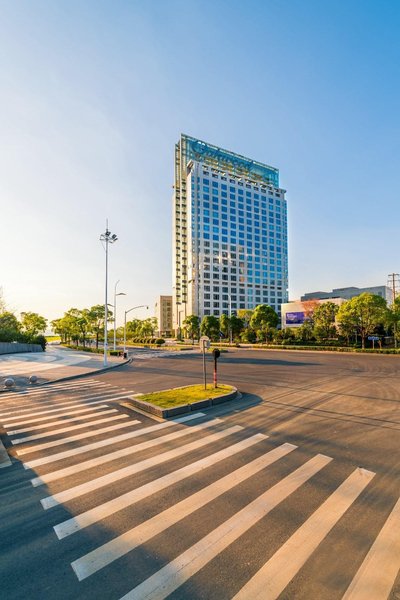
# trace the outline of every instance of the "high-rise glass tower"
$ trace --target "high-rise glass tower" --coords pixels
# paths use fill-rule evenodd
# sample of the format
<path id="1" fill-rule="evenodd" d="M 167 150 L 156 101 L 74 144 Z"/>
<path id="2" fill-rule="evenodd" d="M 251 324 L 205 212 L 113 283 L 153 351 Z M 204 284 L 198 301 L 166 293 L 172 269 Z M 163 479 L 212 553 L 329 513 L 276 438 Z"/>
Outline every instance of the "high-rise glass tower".
<path id="1" fill-rule="evenodd" d="M 234 314 L 241 309 L 251 309 L 260 304 L 269 304 L 280 314 L 280 304 L 288 301 L 288 265 L 287 210 L 285 191 L 279 187 L 279 173 L 277 169 L 182 134 L 175 148 L 175 175 L 173 203 L 173 312 L 175 329 L 181 328 L 185 317 L 194 314 L 202 318 L 207 315 Z"/>

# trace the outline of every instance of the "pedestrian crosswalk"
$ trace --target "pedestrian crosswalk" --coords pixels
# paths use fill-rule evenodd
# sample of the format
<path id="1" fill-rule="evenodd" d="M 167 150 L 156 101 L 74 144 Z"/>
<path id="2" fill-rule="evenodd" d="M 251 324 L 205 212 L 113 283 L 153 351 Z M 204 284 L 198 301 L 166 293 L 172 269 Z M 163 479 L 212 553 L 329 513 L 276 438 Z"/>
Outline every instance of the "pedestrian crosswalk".
<path id="1" fill-rule="evenodd" d="M 193 583 L 207 580 L 215 561 L 233 561 L 228 593 L 220 579 L 213 582 L 217 589 L 213 597 L 241 600 L 273 600 L 279 597 L 319 550 L 332 531 L 339 530 L 350 511 L 364 505 L 366 492 L 374 485 L 377 474 L 360 466 L 338 472 L 332 457 L 319 453 L 311 455 L 292 443 L 276 444 L 265 434 L 210 414 L 195 412 L 173 420 L 155 423 L 139 414 L 123 411 L 117 403 L 134 392 L 91 379 L 81 383 L 70 382 L 43 390 L 9 393 L 0 410 L 0 419 L 10 437 L 16 458 L 22 462 L 32 487 L 42 494 L 40 504 L 54 531 L 54 543 L 65 546 L 73 576 L 79 586 L 89 579 L 93 582 L 104 572 L 109 576 L 114 572 L 120 574 L 117 596 L 111 589 L 108 597 L 126 600 L 159 600 L 169 597 L 207 598 Z M 388 512 L 372 544 L 367 544 L 350 580 L 326 596 L 351 600 L 383 600 L 389 598 L 400 569 L 400 500 L 396 500 Z M 246 570 L 241 570 L 241 552 L 231 552 L 247 536 L 256 535 L 258 528 L 283 517 L 287 507 L 307 489 L 318 489 L 318 502 L 294 525 L 287 521 L 287 532 L 271 552 L 267 526 L 261 556 Z M 146 569 L 138 567 L 138 557 L 146 548 Z M 348 521 L 346 525 L 357 534 L 357 523 Z M 92 535 L 82 544 L 83 534 L 95 531 Z M 178 592 L 191 585 L 190 594 Z M 59 510 L 60 505 L 67 509 L 69 516 Z"/>

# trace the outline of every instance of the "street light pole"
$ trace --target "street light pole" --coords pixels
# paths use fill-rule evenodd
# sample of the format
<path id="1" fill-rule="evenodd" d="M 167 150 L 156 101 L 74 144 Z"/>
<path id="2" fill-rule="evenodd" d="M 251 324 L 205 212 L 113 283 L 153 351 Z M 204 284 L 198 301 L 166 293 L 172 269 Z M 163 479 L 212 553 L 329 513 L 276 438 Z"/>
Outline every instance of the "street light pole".
<path id="1" fill-rule="evenodd" d="M 144 308 L 148 309 L 149 307 L 146 305 L 137 305 L 139 306 L 132 307 L 132 308 L 125 311 L 124 322 L 124 356 L 126 353 L 126 317 L 128 313 L 136 309 L 140 308 Z"/>
<path id="2" fill-rule="evenodd" d="M 229 304 L 229 343 L 231 346 L 232 342 L 232 325 L 231 321 L 232 313 L 232 305 L 231 296 L 232 295 L 228 294 Z"/>
<path id="3" fill-rule="evenodd" d="M 104 332 L 104 366 L 107 367 L 108 337 L 107 323 L 108 319 L 108 244 L 116 242 L 118 238 L 116 234 L 111 234 L 108 228 L 108 219 L 106 222 L 106 232 L 100 235 L 100 241 L 105 243 L 105 255 L 106 259 L 105 270 L 105 309 Z"/>
<path id="4" fill-rule="evenodd" d="M 114 335 L 113 346 L 113 350 L 116 351 L 116 317 L 117 307 L 116 300 L 117 296 L 126 295 L 125 293 L 121 292 L 117 294 L 116 292 L 117 286 L 120 280 L 118 280 L 115 285 L 114 288 L 114 307 L 113 305 L 114 311 Z"/>

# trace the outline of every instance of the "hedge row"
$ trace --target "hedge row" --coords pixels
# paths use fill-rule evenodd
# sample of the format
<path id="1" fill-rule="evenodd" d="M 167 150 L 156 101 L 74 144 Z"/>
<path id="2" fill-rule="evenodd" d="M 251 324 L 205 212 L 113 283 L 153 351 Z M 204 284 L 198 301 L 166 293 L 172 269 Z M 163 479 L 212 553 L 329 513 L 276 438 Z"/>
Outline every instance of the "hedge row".
<path id="1" fill-rule="evenodd" d="M 161 345 L 165 344 L 165 339 L 161 338 L 150 338 L 134 337 L 129 340 L 129 343 L 137 343 L 153 345 L 161 346 Z"/>
<path id="2" fill-rule="evenodd" d="M 390 348 L 384 349 L 374 348 L 367 348 L 363 349 L 358 347 L 316 346 L 307 346 L 309 345 L 301 346 L 291 344 L 287 345 L 262 344 L 264 345 L 247 345 L 246 348 L 257 349 L 274 349 L 297 350 L 327 351 L 338 352 L 370 353 L 385 354 L 400 354 L 400 349 Z M 241 346 L 236 343 L 237 348 Z"/>

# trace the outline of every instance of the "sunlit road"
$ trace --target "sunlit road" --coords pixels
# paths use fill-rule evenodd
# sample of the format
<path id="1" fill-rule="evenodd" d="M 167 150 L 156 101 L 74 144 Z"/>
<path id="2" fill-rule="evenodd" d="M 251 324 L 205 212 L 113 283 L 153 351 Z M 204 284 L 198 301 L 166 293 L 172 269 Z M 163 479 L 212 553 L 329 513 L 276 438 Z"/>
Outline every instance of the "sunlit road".
<path id="1" fill-rule="evenodd" d="M 375 600 L 400 598 L 400 484 L 399 469 L 400 415 L 400 378 L 397 357 L 236 350 L 222 355 L 219 367 L 221 382 L 231 382 L 243 392 L 241 400 L 162 424 L 127 408 L 126 399 L 133 393 L 202 381 L 201 356 L 185 354 L 172 355 L 136 353 L 132 364 L 102 375 L 18 394 L 1 396 L 0 421 L 14 464 L 0 471 L 2 495 L 0 520 L 1 588 L 5 598 L 64 599 L 172 598 L 177 599 L 316 599 Z"/>

